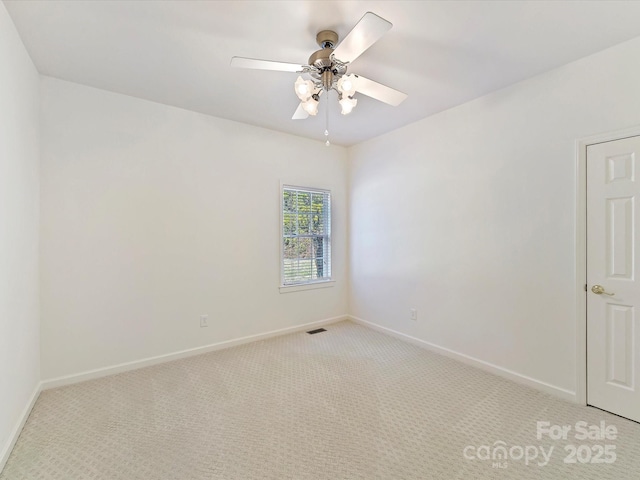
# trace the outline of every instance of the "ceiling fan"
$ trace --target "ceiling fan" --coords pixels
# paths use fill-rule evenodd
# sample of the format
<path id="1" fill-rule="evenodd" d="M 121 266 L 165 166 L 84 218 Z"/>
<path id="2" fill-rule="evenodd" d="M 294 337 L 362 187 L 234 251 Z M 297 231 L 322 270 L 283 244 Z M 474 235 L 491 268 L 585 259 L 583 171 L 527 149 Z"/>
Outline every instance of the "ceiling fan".
<path id="1" fill-rule="evenodd" d="M 266 70 L 292 72 L 307 74 L 312 78 L 306 80 L 299 75 L 294 85 L 296 94 L 301 101 L 291 119 L 306 119 L 310 115 L 317 115 L 320 95 L 326 93 L 327 100 L 329 90 L 337 90 L 342 115 L 350 113 L 357 103 L 357 99 L 353 98 L 357 92 L 396 107 L 407 98 L 406 94 L 356 74 L 347 74 L 348 65 L 356 59 L 383 36 L 393 26 L 390 22 L 371 12 L 367 12 L 342 41 L 338 44 L 338 35 L 334 31 L 324 30 L 317 33 L 316 40 L 321 49 L 311 55 L 306 65 L 248 58 L 233 56 L 231 62 L 232 67 Z"/>

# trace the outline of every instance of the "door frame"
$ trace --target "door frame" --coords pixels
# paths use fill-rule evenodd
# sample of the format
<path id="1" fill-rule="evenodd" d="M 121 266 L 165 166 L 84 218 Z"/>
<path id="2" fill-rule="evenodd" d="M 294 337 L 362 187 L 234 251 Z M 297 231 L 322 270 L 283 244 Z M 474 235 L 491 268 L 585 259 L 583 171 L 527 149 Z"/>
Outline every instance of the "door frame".
<path id="1" fill-rule="evenodd" d="M 587 283 L 587 171 L 586 165 L 587 157 L 587 146 L 596 144 L 613 141 L 640 135 L 640 125 L 625 129 L 583 137 L 575 140 L 576 163 L 576 182 L 575 187 L 576 199 L 575 235 L 576 269 L 575 282 L 576 300 L 576 384 L 575 399 L 578 404 L 587 405 L 587 292 L 584 287 Z"/>

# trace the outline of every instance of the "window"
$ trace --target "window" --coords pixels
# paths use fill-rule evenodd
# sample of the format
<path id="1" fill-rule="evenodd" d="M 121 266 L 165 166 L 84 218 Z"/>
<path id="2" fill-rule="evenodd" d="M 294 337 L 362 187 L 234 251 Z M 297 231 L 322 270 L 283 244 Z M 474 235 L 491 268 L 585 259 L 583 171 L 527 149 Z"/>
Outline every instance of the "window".
<path id="1" fill-rule="evenodd" d="M 331 280 L 331 209 L 330 200 L 331 196 L 329 191 L 295 187 L 283 186 L 282 193 L 282 286 L 305 284 Z"/>

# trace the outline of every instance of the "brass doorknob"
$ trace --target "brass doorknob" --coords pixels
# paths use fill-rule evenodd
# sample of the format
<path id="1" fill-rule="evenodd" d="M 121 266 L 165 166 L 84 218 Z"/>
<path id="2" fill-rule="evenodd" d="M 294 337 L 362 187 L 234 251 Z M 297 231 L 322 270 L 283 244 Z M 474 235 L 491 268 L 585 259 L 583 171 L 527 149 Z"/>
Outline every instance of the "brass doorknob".
<path id="1" fill-rule="evenodd" d="M 594 285 L 591 290 L 592 290 L 592 292 L 599 295 L 602 294 L 612 296 L 616 295 L 613 293 L 609 293 L 605 291 L 604 287 L 603 287 L 600 285 Z"/>

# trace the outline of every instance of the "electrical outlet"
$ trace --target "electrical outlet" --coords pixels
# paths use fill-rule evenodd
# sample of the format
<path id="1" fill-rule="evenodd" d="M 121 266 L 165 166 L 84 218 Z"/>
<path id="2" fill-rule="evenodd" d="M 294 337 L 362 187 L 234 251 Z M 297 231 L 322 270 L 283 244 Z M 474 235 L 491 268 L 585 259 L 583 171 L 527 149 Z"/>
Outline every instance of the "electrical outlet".
<path id="1" fill-rule="evenodd" d="M 201 328 L 206 327 L 208 327 L 208 315 L 201 315 L 200 318 L 200 326 Z"/>
<path id="2" fill-rule="evenodd" d="M 417 310 L 415 309 L 411 309 L 410 312 L 410 319 L 414 321 L 417 321 Z"/>

